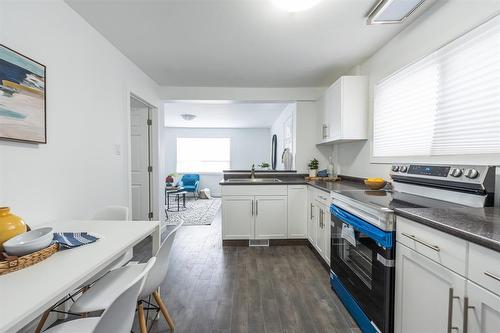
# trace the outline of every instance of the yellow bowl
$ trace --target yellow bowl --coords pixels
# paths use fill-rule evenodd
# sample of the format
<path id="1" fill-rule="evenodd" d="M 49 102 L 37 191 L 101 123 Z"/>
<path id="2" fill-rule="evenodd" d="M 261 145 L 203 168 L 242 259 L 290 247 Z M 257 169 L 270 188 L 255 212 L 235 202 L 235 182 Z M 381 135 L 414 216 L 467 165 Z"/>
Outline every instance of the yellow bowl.
<path id="1" fill-rule="evenodd" d="M 380 178 L 369 178 L 365 180 L 364 181 L 365 185 L 372 190 L 378 190 L 384 188 L 387 182 L 384 179 Z"/>

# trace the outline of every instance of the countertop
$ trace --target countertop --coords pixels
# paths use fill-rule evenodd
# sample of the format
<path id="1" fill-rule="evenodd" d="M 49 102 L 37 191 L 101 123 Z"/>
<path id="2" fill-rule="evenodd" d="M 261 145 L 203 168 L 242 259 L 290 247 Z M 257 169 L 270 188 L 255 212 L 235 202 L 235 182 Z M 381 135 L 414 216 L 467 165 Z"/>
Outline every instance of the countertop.
<path id="1" fill-rule="evenodd" d="M 281 180 L 281 182 L 267 182 L 263 181 L 251 183 L 247 182 L 227 182 L 226 180 L 222 180 L 219 184 L 224 186 L 229 185 L 250 185 L 248 186 L 257 185 L 310 185 L 318 189 L 328 192 L 332 191 L 353 190 L 362 190 L 367 188 L 363 183 L 349 180 L 344 180 L 329 182 L 319 180 L 311 181 L 307 181 L 303 178 L 293 177 L 282 177 L 277 176 L 272 178 L 277 178 Z"/>
<path id="2" fill-rule="evenodd" d="M 500 208 L 496 207 L 475 208 L 465 207 L 463 208 L 403 208 L 394 210 L 397 215 L 401 216 L 458 237 L 491 249 L 500 252 Z"/>

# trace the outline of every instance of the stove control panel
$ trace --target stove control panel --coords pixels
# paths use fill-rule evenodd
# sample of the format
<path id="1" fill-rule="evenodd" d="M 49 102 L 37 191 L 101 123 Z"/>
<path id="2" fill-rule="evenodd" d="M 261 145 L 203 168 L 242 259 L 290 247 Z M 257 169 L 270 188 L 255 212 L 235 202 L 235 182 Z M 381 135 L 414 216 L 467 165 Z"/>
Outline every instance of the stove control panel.
<path id="1" fill-rule="evenodd" d="M 486 166 L 447 165 L 436 165 L 414 164 L 405 164 L 401 163 L 392 165 L 391 170 L 391 175 L 395 176 L 396 178 L 401 177 L 425 178 L 426 179 L 446 180 L 454 182 L 477 183 L 481 183 L 484 179 L 487 173 L 491 171 L 492 167 Z"/>

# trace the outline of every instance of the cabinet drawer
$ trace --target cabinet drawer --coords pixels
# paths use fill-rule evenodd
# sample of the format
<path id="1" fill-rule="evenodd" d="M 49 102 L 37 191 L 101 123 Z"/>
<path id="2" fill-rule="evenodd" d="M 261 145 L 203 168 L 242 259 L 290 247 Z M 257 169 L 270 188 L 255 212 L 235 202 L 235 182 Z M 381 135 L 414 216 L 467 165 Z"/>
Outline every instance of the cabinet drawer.
<path id="1" fill-rule="evenodd" d="M 400 243 L 442 265 L 464 276 L 466 273 L 466 265 L 467 245 L 466 241 L 426 226 L 418 223 L 398 216 L 396 224 L 396 240 Z"/>
<path id="2" fill-rule="evenodd" d="M 231 195 L 245 195 L 243 196 L 250 195 L 268 195 L 272 196 L 279 195 L 287 196 L 287 185 L 222 185 L 222 196 Z"/>
<path id="3" fill-rule="evenodd" d="M 468 275 L 469 279 L 475 282 L 481 286 L 499 295 L 500 295 L 500 253 L 472 243 L 469 243 L 469 273 Z"/>
<path id="4" fill-rule="evenodd" d="M 317 190 L 314 197 L 316 201 L 325 206 L 329 208 L 331 201 L 330 193 L 324 191 L 318 190 Z"/>

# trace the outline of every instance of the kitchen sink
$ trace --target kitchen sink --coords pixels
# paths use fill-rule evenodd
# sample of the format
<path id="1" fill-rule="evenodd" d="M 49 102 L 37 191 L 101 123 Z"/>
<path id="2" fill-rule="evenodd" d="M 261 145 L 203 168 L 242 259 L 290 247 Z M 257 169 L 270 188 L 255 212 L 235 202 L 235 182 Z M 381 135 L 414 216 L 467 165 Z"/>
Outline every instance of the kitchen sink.
<path id="1" fill-rule="evenodd" d="M 271 183 L 276 183 L 283 182 L 279 179 L 275 178 L 253 178 L 255 179 L 247 178 L 229 178 L 231 179 L 227 179 L 226 182 L 232 182 L 251 183 L 260 183 L 264 182 Z"/>

